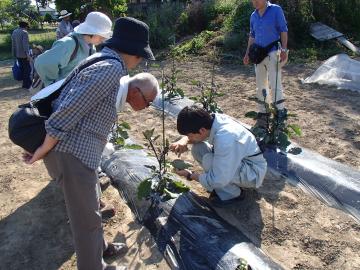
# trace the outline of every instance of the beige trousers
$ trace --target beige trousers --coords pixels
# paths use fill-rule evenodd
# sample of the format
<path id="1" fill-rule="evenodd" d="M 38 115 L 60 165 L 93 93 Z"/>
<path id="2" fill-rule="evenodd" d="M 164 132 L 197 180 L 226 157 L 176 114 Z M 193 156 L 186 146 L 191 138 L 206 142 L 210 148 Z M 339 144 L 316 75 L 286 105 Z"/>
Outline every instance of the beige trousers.
<path id="1" fill-rule="evenodd" d="M 258 111 L 262 113 L 266 113 L 265 107 L 263 103 L 264 99 L 263 93 L 263 89 L 267 90 L 266 91 L 266 103 L 275 102 L 284 99 L 282 84 L 281 68 L 286 64 L 286 62 L 278 63 L 278 70 L 277 67 L 277 51 L 273 51 L 259 64 L 255 65 L 256 79 L 256 94 L 257 98 L 260 102 L 258 105 Z M 280 103 L 275 106 L 280 110 L 285 108 L 284 102 Z M 269 95 L 271 92 L 271 96 Z"/>

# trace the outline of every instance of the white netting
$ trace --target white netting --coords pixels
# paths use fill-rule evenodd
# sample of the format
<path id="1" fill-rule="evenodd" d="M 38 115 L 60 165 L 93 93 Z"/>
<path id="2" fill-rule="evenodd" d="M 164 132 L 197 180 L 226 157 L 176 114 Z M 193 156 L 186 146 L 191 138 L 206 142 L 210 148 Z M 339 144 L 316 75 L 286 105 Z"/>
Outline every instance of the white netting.
<path id="1" fill-rule="evenodd" d="M 303 80 L 303 83 L 317 83 L 322 84 L 335 85 L 341 89 L 347 89 L 356 91 L 360 91 L 360 61 L 352 59 L 346 54 L 339 54 L 332 57 L 327 60 L 315 71 L 313 75 Z"/>

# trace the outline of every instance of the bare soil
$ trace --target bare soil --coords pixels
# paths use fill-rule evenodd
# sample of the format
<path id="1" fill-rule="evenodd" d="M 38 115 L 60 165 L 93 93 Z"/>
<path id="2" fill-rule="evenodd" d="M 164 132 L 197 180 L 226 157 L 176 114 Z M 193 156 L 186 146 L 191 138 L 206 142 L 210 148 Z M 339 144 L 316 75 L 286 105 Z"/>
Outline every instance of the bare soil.
<path id="1" fill-rule="evenodd" d="M 38 162 L 30 167 L 21 161 L 21 149 L 13 144 L 8 138 L 7 131 L 8 118 L 18 105 L 27 102 L 31 95 L 25 90 L 21 88 L 21 84 L 13 80 L 11 74 L 12 61 L 2 61 L 0 65 L 0 148 L 1 154 L 0 159 L 0 269 L 12 270 L 23 269 L 29 270 L 52 269 L 60 269 L 65 270 L 76 269 L 76 258 L 72 244 L 72 238 L 63 197 L 61 189 L 50 179 L 42 162 Z M 105 201 L 114 205 L 116 209 L 116 216 L 111 219 L 104 224 L 105 238 L 109 241 L 125 241 L 130 249 L 123 258 L 106 261 L 115 265 L 126 265 L 130 269 L 144 269 L 148 270 L 163 269 L 170 269 L 167 265 L 146 228 L 136 222 L 130 210 L 113 187 L 109 187 L 103 194 Z"/>
<path id="2" fill-rule="evenodd" d="M 41 161 L 29 167 L 21 162 L 21 150 L 10 142 L 7 136 L 7 120 L 16 106 L 27 101 L 30 95 L 11 79 L 11 61 L 0 62 L 0 116 L 1 122 L 0 149 L 3 154 L 0 158 L 0 253 L 1 269 L 76 269 L 76 261 L 71 242 L 71 235 L 61 191 L 50 179 Z M 236 207 L 228 210 L 218 210 L 218 213 L 244 232 L 254 244 L 260 247 L 273 259 L 288 269 L 360 269 L 360 225 L 341 211 L 330 208 L 310 196 L 280 180 L 267 179 L 260 190 L 247 192 L 245 200 Z M 360 93 L 336 89 L 335 87 L 301 84 L 300 79 L 310 75 L 320 63 L 315 63 L 310 65 L 287 65 L 284 70 L 284 87 L 287 100 L 286 105 L 290 111 L 298 115 L 296 122 L 302 126 L 303 136 L 293 140 L 302 146 L 318 152 L 323 155 L 360 170 Z M 132 214 L 115 189 L 111 187 L 104 193 L 105 200 L 115 205 L 117 212 L 116 216 L 104 225 L 106 240 L 125 240 L 130 249 L 124 258 L 116 260 L 112 263 L 129 265 L 131 269 L 169 269 L 155 245 L 147 230 L 135 221 Z M 248 98 L 255 95 L 255 81 L 253 68 L 232 64 L 224 64 L 216 69 L 216 81 L 224 95 L 218 101 L 224 112 L 248 124 L 253 124 L 253 120 L 244 118 L 245 112 L 256 109 L 256 104 Z M 179 84 L 185 91 L 187 96 L 199 95 L 189 83 L 194 79 L 210 82 L 211 64 L 197 59 L 193 59 L 179 65 Z M 144 142 L 141 132 L 154 126 L 160 135 L 161 126 L 159 112 L 151 109 L 135 113 L 128 109 L 120 115 L 119 119 L 129 122 L 132 128 L 131 135 L 139 143 Z M 166 123 L 167 135 L 173 142 L 178 136 L 174 119 L 167 117 Z M 198 183 L 186 182 L 199 194 L 205 195 L 204 191 Z M 152 67 L 150 71 L 160 80 L 161 70 Z M 186 153 L 185 158 L 194 163 L 190 155 Z"/>

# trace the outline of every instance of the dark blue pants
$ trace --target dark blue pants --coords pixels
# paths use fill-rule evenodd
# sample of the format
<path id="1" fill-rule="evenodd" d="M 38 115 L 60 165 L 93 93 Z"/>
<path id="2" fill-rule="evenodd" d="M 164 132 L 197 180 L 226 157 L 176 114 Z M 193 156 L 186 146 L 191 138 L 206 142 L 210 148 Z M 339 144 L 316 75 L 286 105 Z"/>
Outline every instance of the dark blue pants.
<path id="1" fill-rule="evenodd" d="M 19 63 L 20 68 L 22 72 L 23 78 L 23 82 L 22 87 L 28 89 L 31 87 L 32 83 L 32 79 L 30 77 L 31 73 L 31 69 L 30 62 L 26 59 L 28 58 L 17 58 Z"/>

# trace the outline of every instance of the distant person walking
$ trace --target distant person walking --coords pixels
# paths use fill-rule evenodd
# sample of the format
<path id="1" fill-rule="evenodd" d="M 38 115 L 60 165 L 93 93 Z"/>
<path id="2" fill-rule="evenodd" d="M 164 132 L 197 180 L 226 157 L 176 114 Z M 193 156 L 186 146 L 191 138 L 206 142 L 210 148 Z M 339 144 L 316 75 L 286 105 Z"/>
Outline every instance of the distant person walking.
<path id="1" fill-rule="evenodd" d="M 250 21 L 250 34 L 248 42 L 248 46 L 243 61 L 245 65 L 249 64 L 249 53 L 251 57 L 252 47 L 257 46 L 257 52 L 264 50 L 266 56 L 260 63 L 255 63 L 256 81 L 258 105 L 259 112 L 258 117 L 257 126 L 262 127 L 266 126 L 266 120 L 267 116 L 265 108 L 263 93 L 263 89 L 267 91 L 266 102 L 270 104 L 269 87 L 269 83 L 272 95 L 272 101 L 278 110 L 276 114 L 280 122 L 286 120 L 287 114 L 285 107 L 283 91 L 281 80 L 281 67 L 287 62 L 288 56 L 288 51 L 287 47 L 288 39 L 288 32 L 287 23 L 282 9 L 280 6 L 273 4 L 266 0 L 252 0 L 255 11 L 251 14 Z M 277 46 L 279 41 L 281 41 L 281 48 Z"/>
<path id="2" fill-rule="evenodd" d="M 22 74 L 23 82 L 21 87 L 28 89 L 31 87 L 32 81 L 30 76 L 31 74 L 31 67 L 30 62 L 31 60 L 29 42 L 29 36 L 27 30 L 28 26 L 29 26 L 27 22 L 21 21 L 18 28 L 14 30 L 11 36 L 12 42 L 12 54 L 18 61 Z"/>
<path id="3" fill-rule="evenodd" d="M 59 19 L 61 19 L 61 20 L 56 31 L 56 38 L 57 40 L 62 38 L 66 36 L 74 30 L 72 24 L 70 20 L 70 17 L 72 13 L 70 13 L 66 10 L 61 10 L 59 14 Z"/>
<path id="4" fill-rule="evenodd" d="M 91 12 L 86 17 L 85 22 L 75 27 L 74 32 L 59 40 L 55 41 L 51 49 L 38 56 L 35 62 L 35 69 L 45 86 L 62 79 L 66 77 L 79 63 L 90 55 L 95 52 L 95 47 L 92 45 L 98 45 L 111 36 L 111 31 L 112 23 L 109 17 L 100 12 Z"/>

